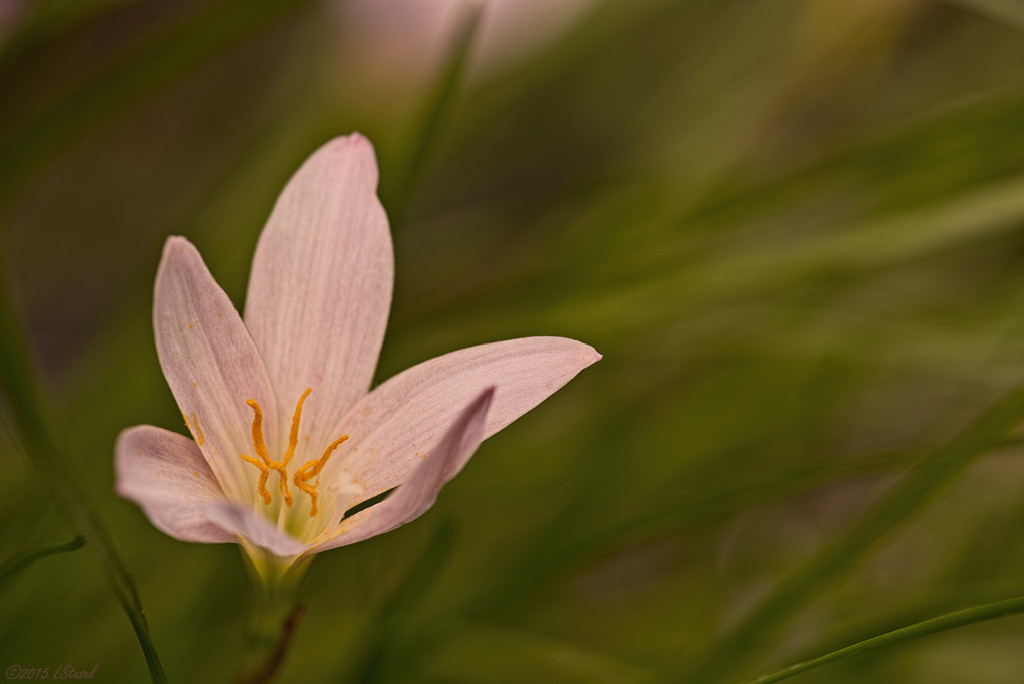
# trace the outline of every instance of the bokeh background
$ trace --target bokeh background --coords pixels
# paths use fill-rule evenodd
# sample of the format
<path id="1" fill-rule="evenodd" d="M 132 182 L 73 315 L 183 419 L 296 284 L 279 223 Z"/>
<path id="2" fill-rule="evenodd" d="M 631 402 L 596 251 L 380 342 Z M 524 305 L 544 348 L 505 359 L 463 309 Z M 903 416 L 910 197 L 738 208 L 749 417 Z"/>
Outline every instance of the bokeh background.
<path id="1" fill-rule="evenodd" d="M 185 430 L 157 365 L 150 320 L 153 277 L 164 238 L 179 233 L 196 243 L 227 293 L 241 306 L 254 243 L 279 190 L 309 152 L 333 136 L 359 129 L 376 144 L 396 249 L 397 289 L 377 381 L 423 360 L 465 346 L 521 335 L 554 334 L 586 340 L 605 357 L 536 410 L 487 442 L 427 516 L 395 532 L 317 557 L 303 589 L 309 607 L 279 680 L 285 682 L 686 682 L 711 658 L 720 664 L 708 681 L 733 682 L 949 610 L 1024 593 L 1024 452 L 1009 445 L 979 455 L 952 481 L 764 623 L 741 649 L 729 640 L 752 610 L 872 511 L 920 459 L 949 440 L 1024 377 L 1024 4 L 1012 0 L 577 0 L 570 2 L 490 0 L 473 32 L 464 6 L 440 0 L 236 0 L 172 2 L 0 0 L 0 250 L 46 391 L 74 436 L 72 470 L 131 568 L 170 681 L 229 682 L 242 658 L 251 591 L 236 547 L 182 544 L 158 533 L 135 506 L 113 495 L 112 446 L 119 429 L 142 422 Z M 89 548 L 38 562 L 0 587 L 0 666 L 97 668 L 96 682 L 145 682 L 148 671 L 131 628 Z M 1009 617 L 876 652 L 802 675 L 799 682 L 1024 682 L 1024 617 Z M 7 431 L 0 433 L 0 557 L 72 537 L 45 482 Z"/>

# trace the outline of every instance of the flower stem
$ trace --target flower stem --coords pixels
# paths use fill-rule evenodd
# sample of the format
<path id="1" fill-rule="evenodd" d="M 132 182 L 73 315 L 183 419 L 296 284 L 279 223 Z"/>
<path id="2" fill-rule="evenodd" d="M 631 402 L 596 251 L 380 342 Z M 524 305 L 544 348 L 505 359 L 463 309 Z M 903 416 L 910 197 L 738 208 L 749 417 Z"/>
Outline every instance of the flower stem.
<path id="1" fill-rule="evenodd" d="M 246 546 L 242 551 L 254 588 L 253 610 L 245 630 L 247 652 L 246 659 L 235 678 L 235 684 L 265 684 L 272 681 L 284 663 L 288 648 L 307 607 L 298 601 L 298 593 L 310 561 L 309 558 L 294 562 L 279 559 L 261 550 Z"/>

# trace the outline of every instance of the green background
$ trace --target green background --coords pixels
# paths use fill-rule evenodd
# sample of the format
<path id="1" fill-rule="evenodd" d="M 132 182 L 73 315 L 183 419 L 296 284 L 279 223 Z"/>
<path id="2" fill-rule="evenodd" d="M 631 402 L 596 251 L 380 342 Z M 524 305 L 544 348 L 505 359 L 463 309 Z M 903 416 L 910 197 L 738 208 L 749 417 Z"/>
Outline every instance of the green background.
<path id="1" fill-rule="evenodd" d="M 0 41 L 0 243 L 7 276 L 45 386 L 77 445 L 67 457 L 77 483 L 107 526 L 137 583 L 156 645 L 171 681 L 229 681 L 242 659 L 251 592 L 237 547 L 183 544 L 158 533 L 135 506 L 113 494 L 112 447 L 119 430 L 143 422 L 185 431 L 157 363 L 150 322 L 153 276 L 166 235 L 187 235 L 235 303 L 241 305 L 253 248 L 277 193 L 305 157 L 330 137 L 359 129 L 375 143 L 395 242 L 397 283 L 377 382 L 419 361 L 470 345 L 522 335 L 565 335 L 593 345 L 605 358 L 533 412 L 488 441 L 426 516 L 395 532 L 318 556 L 302 589 L 309 606 L 278 681 L 481 682 L 687 682 L 711 659 L 708 681 L 734 682 L 946 611 L 1024 593 L 1024 465 L 1019 448 L 988 449 L 822 579 L 796 592 L 745 643 L 729 639 L 753 608 L 836 544 L 905 479 L 908 469 L 986 411 L 1024 376 L 1024 4 L 1007 0 L 690 0 L 610 0 L 596 5 L 555 40 L 498 68 L 465 70 L 457 57 L 415 78 L 379 78 L 352 38 L 359 33 L 326 2 L 28 2 Z M 146 682 L 146 661 L 90 547 L 40 561 L 0 586 L 0 667 L 97 667 L 96 682 Z M 878 651 L 801 675 L 800 682 L 1024 682 L 1022 617 L 1010 617 Z M 0 432 L 0 557 L 71 538 L 48 483 L 10 432 Z"/>

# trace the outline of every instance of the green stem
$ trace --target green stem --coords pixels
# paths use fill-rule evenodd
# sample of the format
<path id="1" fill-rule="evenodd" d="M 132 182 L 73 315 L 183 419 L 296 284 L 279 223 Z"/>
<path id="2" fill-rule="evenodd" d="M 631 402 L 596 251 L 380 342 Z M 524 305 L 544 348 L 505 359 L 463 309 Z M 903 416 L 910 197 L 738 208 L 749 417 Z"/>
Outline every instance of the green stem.
<path id="1" fill-rule="evenodd" d="M 782 582 L 780 586 L 752 611 L 732 634 L 723 639 L 705 660 L 680 679 L 687 682 L 708 682 L 717 680 L 740 664 L 744 654 L 751 654 L 769 630 L 795 614 L 800 605 L 819 588 L 853 566 L 860 557 L 880 538 L 920 509 L 937 491 L 965 469 L 975 457 L 1005 439 L 1010 431 L 1024 419 L 1024 385 L 1016 389 L 950 442 L 923 459 L 890 494 L 873 507 L 862 519 L 835 542 L 825 548 L 807 564 Z"/>
<path id="2" fill-rule="evenodd" d="M 939 617 L 923 621 L 871 638 L 807 661 L 798 663 L 784 669 L 765 674 L 743 684 L 771 684 L 802 673 L 833 661 L 858 655 L 906 641 L 977 623 L 1018 613 L 1024 612 L 1024 595 L 976 606 L 946 614 Z"/>
<path id="3" fill-rule="evenodd" d="M 243 555 L 254 589 L 253 609 L 245 633 L 248 655 L 234 680 L 235 684 L 266 684 L 272 681 L 283 665 L 288 649 L 306 609 L 298 600 L 298 593 L 312 558 L 305 558 L 296 562 L 280 559 L 256 547 L 246 546 L 243 550 Z"/>
<path id="4" fill-rule="evenodd" d="M 38 469 L 41 481 L 49 486 L 61 511 L 72 529 L 92 542 L 89 546 L 100 562 L 119 602 L 129 619 L 140 643 L 153 681 L 160 684 L 168 681 L 153 643 L 136 587 L 108 533 L 70 474 L 65 454 L 69 451 L 68 440 L 58 436 L 57 424 L 33 374 L 33 367 L 27 345 L 19 333 L 22 329 L 14 313 L 2 263 L 0 263 L 0 387 L 7 402 L 8 413 L 27 452 L 32 455 L 31 462 Z"/>

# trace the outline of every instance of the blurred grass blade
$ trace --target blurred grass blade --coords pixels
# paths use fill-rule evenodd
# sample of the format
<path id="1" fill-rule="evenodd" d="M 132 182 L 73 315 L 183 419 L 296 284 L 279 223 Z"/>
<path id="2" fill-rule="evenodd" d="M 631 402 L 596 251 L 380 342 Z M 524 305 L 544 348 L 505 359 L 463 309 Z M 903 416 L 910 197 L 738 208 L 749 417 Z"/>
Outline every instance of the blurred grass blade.
<path id="1" fill-rule="evenodd" d="M 558 576 L 559 572 L 584 558 L 597 558 L 626 546 L 661 539 L 695 525 L 737 514 L 746 507 L 781 500 L 830 485 L 860 478 L 894 476 L 920 460 L 926 451 L 920 447 L 903 451 L 860 457 L 856 461 L 780 467 L 771 473 L 756 472 L 741 474 L 721 487 L 702 486 L 681 494 L 680 500 L 687 503 L 653 510 L 645 516 L 625 519 L 553 544 L 545 540 L 545 551 L 528 567 L 512 567 L 508 577 L 475 601 L 474 605 L 493 605 L 502 597 L 513 594 L 537 593 L 538 587 Z M 994 443 L 987 452 L 1024 444 L 1024 440 L 1011 438 Z"/>
<path id="2" fill-rule="evenodd" d="M 4 585 L 9 579 L 38 560 L 47 556 L 75 551 L 81 548 L 86 544 L 87 538 L 83 535 L 78 535 L 67 542 L 59 545 L 44 546 L 26 550 L 16 554 L 0 565 L 0 588 Z"/>
<path id="3" fill-rule="evenodd" d="M 151 638 L 138 592 L 111 539 L 69 472 L 69 466 L 65 459 L 67 440 L 58 435 L 57 425 L 34 377 L 27 344 L 18 332 L 22 329 L 15 315 L 2 263 L 0 263 L 0 388 L 8 406 L 8 411 L 33 465 L 38 469 L 42 481 L 50 486 L 60 509 L 73 529 L 91 540 L 90 548 L 96 554 L 119 601 L 133 626 L 143 651 L 153 681 L 158 684 L 168 681 Z"/>
<path id="4" fill-rule="evenodd" d="M 950 613 L 883 634 L 835 651 L 811 660 L 798 663 L 782 670 L 763 675 L 743 684 L 771 684 L 802 673 L 833 661 L 858 655 L 906 641 L 1013 614 L 1024 612 L 1024 595 L 980 605 Z"/>
<path id="5" fill-rule="evenodd" d="M 973 10 L 987 17 L 1019 30 L 1024 30 L 1024 4 L 1017 0 L 946 0 L 947 3 Z"/>
<path id="6" fill-rule="evenodd" d="M 951 482 L 975 457 L 1007 437 L 1008 433 L 1024 419 L 1024 386 L 1020 386 L 949 443 L 922 460 L 891 493 L 876 505 L 853 527 L 832 544 L 826 547 L 804 567 L 783 581 L 779 587 L 757 606 L 731 634 L 724 638 L 705 660 L 699 663 L 683 680 L 687 682 L 715 681 L 742 664 L 745 655 L 749 657 L 771 628 L 788 618 L 795 616 L 802 604 L 820 587 L 853 567 L 860 558 L 876 541 L 920 509 L 941 487 Z"/>
<path id="7" fill-rule="evenodd" d="M 35 113 L 25 121 L 5 125 L 0 134 L 0 209 L 6 206 L 30 179 L 37 172 L 75 142 L 194 71 L 215 57 L 230 50 L 308 4 L 310 0 L 270 0 L 255 3 L 242 0 L 227 0 L 211 4 L 137 42 L 111 63 L 54 99 L 44 110 Z M 0 101 L 17 102 L 18 93 L 0 81 Z"/>
<path id="8" fill-rule="evenodd" d="M 396 663 L 404 663 L 412 659 L 407 651 L 400 659 L 396 654 L 402 640 L 402 635 L 412 613 L 420 604 L 441 573 L 449 557 L 454 538 L 453 524 L 449 520 L 443 519 L 418 559 L 409 564 L 406 577 L 399 588 L 368 620 L 368 625 L 364 628 L 365 642 L 362 653 L 352 671 L 351 681 L 367 684 L 385 681 L 407 681 L 395 673 Z"/>
<path id="9" fill-rule="evenodd" d="M 420 674 L 421 681 L 452 682 L 539 682 L 602 684 L 654 684 L 660 680 L 646 667 L 623 658 L 622 654 L 610 653 L 606 649 L 520 626 L 465 618 L 442 624 L 428 638 L 431 643 L 429 661 Z"/>
<path id="10" fill-rule="evenodd" d="M 461 21 L 453 38 L 447 63 L 433 91 L 427 99 L 424 109 L 405 149 L 405 159 L 401 166 L 401 172 L 386 194 L 385 206 L 390 207 L 392 229 L 402 224 L 413 194 L 431 151 L 443 128 L 445 120 L 449 117 L 462 83 L 469 56 L 483 11 L 483 3 L 471 5 L 464 9 Z"/>

